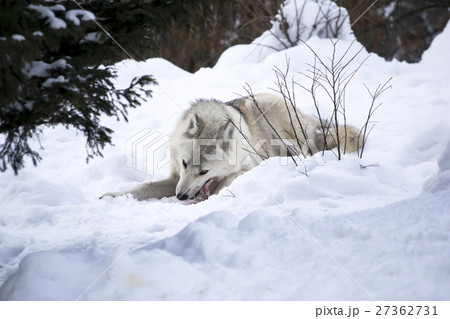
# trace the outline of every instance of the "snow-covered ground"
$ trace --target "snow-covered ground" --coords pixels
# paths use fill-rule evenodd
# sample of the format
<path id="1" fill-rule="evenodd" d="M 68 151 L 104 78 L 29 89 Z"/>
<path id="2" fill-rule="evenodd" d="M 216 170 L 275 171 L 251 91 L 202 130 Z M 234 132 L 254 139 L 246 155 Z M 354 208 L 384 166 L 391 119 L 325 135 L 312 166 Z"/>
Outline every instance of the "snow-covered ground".
<path id="1" fill-rule="evenodd" d="M 161 85 L 154 88 L 154 97 L 138 109 L 130 110 L 128 123 L 105 118 L 104 123 L 115 130 L 113 141 L 116 146 L 105 149 L 104 156 L 85 163 L 84 139 L 73 131 L 60 128 L 44 130 L 42 160 L 37 168 L 29 165 L 16 176 L 10 171 L 0 175 L 0 300 L 184 300 L 448 300 L 450 296 L 450 71 L 447 60 L 450 49 L 450 26 L 434 40 L 419 64 L 388 62 L 374 55 L 367 60 L 348 88 L 347 103 L 348 123 L 361 128 L 370 100 L 363 83 L 372 89 L 392 76 L 392 88 L 379 99 L 383 104 L 375 114 L 376 126 L 372 132 L 363 159 L 348 153 L 340 162 L 330 151 L 322 158 L 309 158 L 301 168 L 281 158 L 273 158 L 237 179 L 226 189 L 204 202 L 188 205 L 169 199 L 139 202 L 128 197 L 97 199 L 105 192 L 123 190 L 142 182 L 161 178 L 169 172 L 167 166 L 150 176 L 127 165 L 127 141 L 146 128 L 169 135 L 182 111 L 195 99 L 212 97 L 226 101 L 245 94 L 243 83 L 249 83 L 254 92 L 268 92 L 275 87 L 274 66 L 284 70 L 289 57 L 291 74 L 297 76 L 314 60 L 305 44 L 277 52 L 260 46 L 240 45 L 228 49 L 215 66 L 190 74 L 159 58 L 140 63 L 128 61 L 119 64 L 120 74 L 119 83 L 127 84 L 135 75 L 147 73 L 154 75 Z M 330 53 L 330 41 L 313 36 L 306 42 L 325 59 Z M 309 94 L 299 88 L 296 92 L 299 107 L 308 114 L 315 113 Z M 346 35 L 339 44 L 340 53 L 351 43 L 352 35 Z M 364 49 L 354 65 L 368 56 Z"/>

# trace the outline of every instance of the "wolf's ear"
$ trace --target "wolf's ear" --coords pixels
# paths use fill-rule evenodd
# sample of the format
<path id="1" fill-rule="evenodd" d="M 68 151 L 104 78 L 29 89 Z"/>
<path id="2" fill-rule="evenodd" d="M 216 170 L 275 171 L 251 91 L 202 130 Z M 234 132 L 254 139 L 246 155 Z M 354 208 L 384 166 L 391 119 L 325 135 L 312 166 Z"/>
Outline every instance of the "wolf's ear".
<path id="1" fill-rule="evenodd" d="M 188 114 L 189 118 L 189 121 L 187 129 L 187 135 L 188 135 L 192 137 L 196 135 L 200 130 L 201 124 L 202 126 L 202 121 L 198 115 L 199 114 Z"/>

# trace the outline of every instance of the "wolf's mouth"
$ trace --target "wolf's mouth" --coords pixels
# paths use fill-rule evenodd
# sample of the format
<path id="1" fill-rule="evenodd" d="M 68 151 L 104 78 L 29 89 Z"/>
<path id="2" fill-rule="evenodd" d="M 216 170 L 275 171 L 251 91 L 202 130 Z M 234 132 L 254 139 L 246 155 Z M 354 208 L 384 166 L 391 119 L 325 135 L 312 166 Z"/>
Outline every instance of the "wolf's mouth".
<path id="1" fill-rule="evenodd" d="M 208 199 L 210 195 L 210 186 L 213 181 L 213 178 L 208 179 L 205 183 L 201 188 L 195 195 L 196 198 L 199 194 L 201 192 L 204 198 L 204 200 Z"/>

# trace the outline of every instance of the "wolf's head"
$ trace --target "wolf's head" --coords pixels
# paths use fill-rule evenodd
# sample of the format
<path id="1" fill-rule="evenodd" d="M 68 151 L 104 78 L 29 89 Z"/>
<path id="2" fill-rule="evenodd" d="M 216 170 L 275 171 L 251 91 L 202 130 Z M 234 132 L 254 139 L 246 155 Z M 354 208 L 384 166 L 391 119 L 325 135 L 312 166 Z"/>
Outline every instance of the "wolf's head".
<path id="1" fill-rule="evenodd" d="M 202 193 L 204 199 L 214 192 L 218 185 L 227 176 L 235 170 L 233 160 L 235 160 L 233 153 L 235 151 L 234 142 L 235 127 L 224 112 L 219 116 L 214 116 L 214 114 L 204 114 L 192 113 L 187 115 L 184 123 L 185 127 L 182 135 L 178 141 L 173 141 L 172 148 L 172 155 L 174 160 L 179 168 L 180 179 L 176 187 L 176 195 L 179 200 L 194 199 Z"/>

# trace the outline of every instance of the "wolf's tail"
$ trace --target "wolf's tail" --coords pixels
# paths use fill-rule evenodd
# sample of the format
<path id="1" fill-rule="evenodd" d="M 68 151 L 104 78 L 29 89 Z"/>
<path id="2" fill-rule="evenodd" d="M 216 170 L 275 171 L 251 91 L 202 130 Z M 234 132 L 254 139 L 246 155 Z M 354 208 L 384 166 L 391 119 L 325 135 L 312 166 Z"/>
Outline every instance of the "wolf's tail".
<path id="1" fill-rule="evenodd" d="M 355 127 L 348 125 L 340 125 L 337 131 L 334 127 L 330 128 L 326 135 L 326 144 L 323 149 L 330 150 L 338 146 L 338 139 L 341 152 L 345 153 L 349 153 L 356 152 L 360 150 L 362 145 L 362 140 L 360 136 L 360 132 Z M 323 140 L 323 134 L 322 137 Z"/>
<path id="2" fill-rule="evenodd" d="M 339 145 L 340 149 L 342 153 L 349 153 L 356 152 L 361 150 L 362 143 L 362 139 L 359 132 L 355 127 L 348 125 L 339 125 L 337 131 L 334 126 L 325 128 L 319 127 L 321 126 L 316 127 L 316 132 L 312 144 L 310 138 L 309 149 L 309 154 L 313 154 L 325 150 L 331 150 L 335 148 Z"/>

